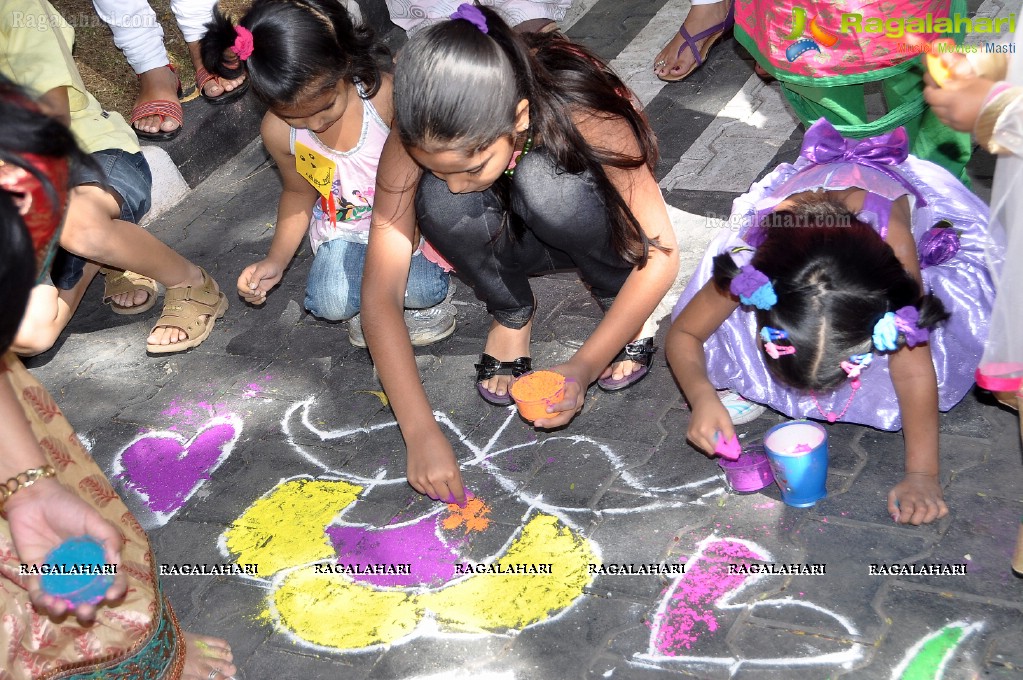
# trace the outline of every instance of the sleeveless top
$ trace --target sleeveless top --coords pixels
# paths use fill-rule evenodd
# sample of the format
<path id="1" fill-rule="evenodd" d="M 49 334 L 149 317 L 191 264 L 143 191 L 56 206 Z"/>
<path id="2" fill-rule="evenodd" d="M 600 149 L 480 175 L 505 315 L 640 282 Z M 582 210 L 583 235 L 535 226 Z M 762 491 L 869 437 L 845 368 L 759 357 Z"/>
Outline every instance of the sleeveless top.
<path id="1" fill-rule="evenodd" d="M 327 146 L 312 132 L 306 129 L 291 128 L 290 147 L 295 159 L 296 169 L 320 194 L 314 207 L 309 229 L 309 240 L 314 255 L 322 243 L 338 238 L 365 244 L 368 238 L 377 170 L 382 149 L 390 130 L 370 101 L 364 98 L 365 91 L 360 83 L 355 83 L 362 106 L 362 125 L 359 142 L 349 151 L 338 151 Z"/>

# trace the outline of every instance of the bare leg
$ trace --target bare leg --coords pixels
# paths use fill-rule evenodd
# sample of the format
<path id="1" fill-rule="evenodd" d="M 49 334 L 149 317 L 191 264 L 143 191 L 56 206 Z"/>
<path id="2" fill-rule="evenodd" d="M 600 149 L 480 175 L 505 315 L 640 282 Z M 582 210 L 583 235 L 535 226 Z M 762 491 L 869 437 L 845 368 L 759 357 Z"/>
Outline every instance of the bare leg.
<path id="1" fill-rule="evenodd" d="M 50 349 L 70 320 L 79 305 L 86 290 L 100 268 L 90 261 L 85 267 L 81 280 L 71 290 L 62 290 L 48 284 L 38 285 L 32 290 L 27 308 L 11 348 L 17 354 L 24 356 L 34 356 Z"/>
<path id="2" fill-rule="evenodd" d="M 492 321 L 484 352 L 503 362 L 513 361 L 520 357 L 530 356 L 530 340 L 532 321 L 531 319 L 522 329 L 511 329 L 501 325 L 496 321 Z M 484 388 L 500 396 L 508 394 L 513 377 L 509 375 L 498 375 L 481 383 Z"/>
<path id="3" fill-rule="evenodd" d="M 168 288 L 202 285 L 203 281 L 200 269 L 155 237 L 137 225 L 118 219 L 120 208 L 116 198 L 99 186 L 86 185 L 73 188 L 65 226 L 61 236 L 61 245 L 71 252 L 115 268 L 130 270 L 154 279 Z M 171 327 L 160 327 L 148 339 L 149 344 L 173 344 L 187 339 L 183 330 Z"/>

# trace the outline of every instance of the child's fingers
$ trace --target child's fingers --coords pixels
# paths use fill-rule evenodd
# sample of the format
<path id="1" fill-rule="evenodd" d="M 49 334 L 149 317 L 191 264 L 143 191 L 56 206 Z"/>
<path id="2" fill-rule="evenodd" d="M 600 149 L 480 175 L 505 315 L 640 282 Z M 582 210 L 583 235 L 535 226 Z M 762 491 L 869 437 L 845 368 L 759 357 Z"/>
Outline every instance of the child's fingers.
<path id="1" fill-rule="evenodd" d="M 898 522 L 900 518 L 900 505 L 896 494 L 893 488 L 888 494 L 887 505 L 888 512 L 894 521 Z"/>

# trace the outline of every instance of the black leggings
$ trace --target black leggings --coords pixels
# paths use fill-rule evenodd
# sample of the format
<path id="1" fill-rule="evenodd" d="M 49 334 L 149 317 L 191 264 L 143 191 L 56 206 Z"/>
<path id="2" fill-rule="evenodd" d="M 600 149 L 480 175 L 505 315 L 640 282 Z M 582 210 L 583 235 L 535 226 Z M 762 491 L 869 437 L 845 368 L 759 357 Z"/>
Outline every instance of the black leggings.
<path id="1" fill-rule="evenodd" d="M 527 277 L 562 269 L 575 269 L 606 311 L 634 268 L 611 247 L 611 223 L 601 197 L 590 174 L 571 174 L 559 170 L 553 160 L 538 148 L 519 159 L 510 196 L 511 209 L 525 224 L 524 234 L 512 235 L 510 227 L 501 231 L 503 212 L 499 199 L 493 190 L 460 194 L 450 193 L 446 183 L 427 172 L 420 181 L 415 204 L 418 222 L 423 235 L 468 282 L 493 316 L 503 326 L 517 330 L 527 324 L 534 311 L 534 298 Z"/>

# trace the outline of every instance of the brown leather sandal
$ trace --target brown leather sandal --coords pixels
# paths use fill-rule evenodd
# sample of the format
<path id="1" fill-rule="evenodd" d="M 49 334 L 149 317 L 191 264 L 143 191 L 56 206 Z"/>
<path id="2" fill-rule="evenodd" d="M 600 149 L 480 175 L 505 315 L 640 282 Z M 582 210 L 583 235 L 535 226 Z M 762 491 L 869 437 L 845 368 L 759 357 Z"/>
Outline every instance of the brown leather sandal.
<path id="1" fill-rule="evenodd" d="M 181 352 L 199 345 L 210 335 L 216 320 L 224 316 L 228 308 L 227 298 L 223 292 L 217 290 L 216 284 L 206 271 L 200 268 L 203 278 L 203 286 L 192 286 L 168 288 L 165 294 L 165 300 L 162 314 L 150 333 L 161 327 L 171 327 L 183 330 L 187 336 L 185 340 L 165 345 L 146 344 L 148 352 L 156 354 Z"/>
<path id="2" fill-rule="evenodd" d="M 105 277 L 103 297 L 103 303 L 109 305 L 115 314 L 124 315 L 140 314 L 149 310 L 156 304 L 158 293 L 156 282 L 149 277 L 129 271 L 121 271 L 114 269 L 103 268 L 99 271 Z M 132 306 L 124 306 L 114 303 L 113 297 L 123 294 L 133 294 L 142 289 L 148 296 L 144 303 Z"/>

